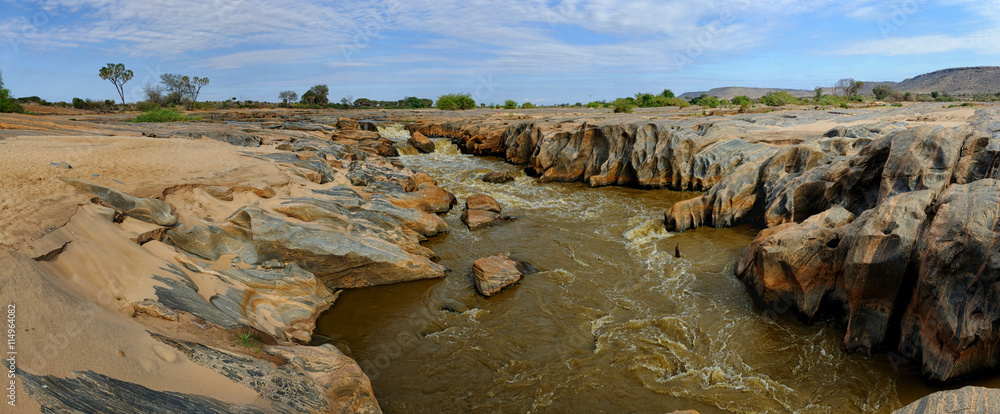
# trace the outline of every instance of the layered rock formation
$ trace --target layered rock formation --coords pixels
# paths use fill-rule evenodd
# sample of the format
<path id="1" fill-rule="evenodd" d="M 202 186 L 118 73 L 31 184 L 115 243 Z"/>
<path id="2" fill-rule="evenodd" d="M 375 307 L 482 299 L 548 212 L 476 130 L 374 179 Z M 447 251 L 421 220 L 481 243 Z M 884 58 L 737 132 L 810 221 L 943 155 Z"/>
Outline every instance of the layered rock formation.
<path id="1" fill-rule="evenodd" d="M 683 231 L 702 226 L 719 227 L 750 223 L 765 227 L 739 260 L 735 273 L 770 310 L 793 309 L 809 320 L 824 311 L 842 317 L 847 326 L 842 348 L 850 352 L 893 351 L 920 362 L 928 379 L 950 380 L 1000 366 L 1000 331 L 991 328 L 1000 316 L 994 305 L 995 280 L 1000 273 L 1000 255 L 993 244 L 999 235 L 997 183 L 1000 170 L 1000 109 L 980 109 L 963 127 L 915 126 L 899 121 L 883 121 L 855 116 L 852 123 L 807 135 L 783 136 L 767 127 L 796 124 L 804 114 L 743 116 L 722 120 L 659 120 L 618 122 L 571 119 L 540 119 L 502 124 L 484 120 L 414 123 L 409 130 L 431 136 L 452 138 L 463 152 L 501 157 L 545 181 L 581 181 L 593 186 L 616 185 L 703 191 L 702 195 L 674 204 L 663 216 L 668 231 Z"/>
<path id="2" fill-rule="evenodd" d="M 498 202 L 491 197 L 485 194 L 474 194 L 468 198 L 461 219 L 471 231 L 500 224 L 512 220 L 512 218 L 501 215 L 503 209 Z"/>
<path id="3" fill-rule="evenodd" d="M 150 198 L 136 197 L 109 186 L 71 178 L 61 179 L 90 198 L 67 223 L 24 247 L 44 273 L 82 296 L 115 299 L 104 306 L 149 326 L 157 358 L 169 364 L 185 358 L 256 393 L 265 406 L 251 406 L 198 395 L 157 391 L 93 371 L 77 371 L 71 376 L 39 375 L 30 363 L 22 365 L 20 374 L 27 391 L 47 412 L 104 406 L 108 412 L 155 411 L 159 409 L 190 412 L 380 412 L 368 379 L 355 362 L 330 345 L 309 347 L 317 317 L 334 303 L 340 290 L 445 276 L 445 268 L 433 262 L 434 253 L 419 243 L 449 228 L 438 214 L 449 211 L 456 199 L 426 176 L 380 156 L 387 141 L 374 132 L 336 129 L 304 122 L 281 128 L 299 134 L 294 138 L 261 130 L 246 133 L 260 136 L 265 147 L 223 160 L 219 176 L 234 162 L 245 162 L 261 173 L 273 174 L 268 186 L 254 180 L 199 177 L 161 188 Z M 272 151 L 265 146 L 277 143 L 282 146 Z M 209 133 L 184 137 L 200 138 Z"/>

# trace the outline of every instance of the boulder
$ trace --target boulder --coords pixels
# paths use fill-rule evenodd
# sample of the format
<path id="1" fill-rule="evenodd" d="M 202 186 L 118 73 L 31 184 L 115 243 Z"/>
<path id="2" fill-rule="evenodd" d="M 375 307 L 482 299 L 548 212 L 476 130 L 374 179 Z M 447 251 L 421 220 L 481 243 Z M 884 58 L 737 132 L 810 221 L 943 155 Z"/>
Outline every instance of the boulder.
<path id="1" fill-rule="evenodd" d="M 504 255 L 500 255 L 477 259 L 473 264 L 473 271 L 476 287 L 480 294 L 488 297 L 497 294 L 500 290 L 517 282 L 521 279 L 523 275 L 532 271 L 532 267 L 526 263 L 509 257 Z"/>
<path id="2" fill-rule="evenodd" d="M 955 390 L 942 391 L 934 393 L 895 411 L 894 414 L 924 414 L 955 413 L 984 414 L 996 412 L 1000 406 L 1000 390 L 992 388 L 976 387 L 970 386 Z"/>
<path id="3" fill-rule="evenodd" d="M 431 213 L 446 213 L 458 202 L 454 195 L 442 189 L 432 182 L 422 182 L 416 186 L 416 191 L 408 192 L 385 194 L 386 198 L 394 204 L 400 207 L 407 208 L 412 208 Z"/>
<path id="4" fill-rule="evenodd" d="M 502 172 L 493 172 L 485 174 L 482 178 L 482 181 L 490 183 L 499 184 L 508 183 L 514 181 L 514 177 L 508 172 L 504 171 Z"/>
<path id="5" fill-rule="evenodd" d="M 116 210 L 129 217 L 157 225 L 170 227 L 177 223 L 177 216 L 173 214 L 171 206 L 163 201 L 159 200 L 134 197 L 117 190 L 76 179 L 61 177 L 62 180 L 79 189 L 90 192 L 99 198 L 101 203 Z"/>
<path id="6" fill-rule="evenodd" d="M 419 132 L 414 132 L 411 136 L 408 141 L 412 146 L 416 148 L 419 152 L 424 153 L 429 153 L 434 152 L 435 148 L 435 144 L 426 136 Z"/>
<path id="7" fill-rule="evenodd" d="M 502 207 L 491 197 L 484 194 L 476 194 L 467 198 L 465 209 L 460 219 L 467 225 L 470 230 L 475 230 L 500 224 L 512 219 L 506 216 L 502 216 Z"/>

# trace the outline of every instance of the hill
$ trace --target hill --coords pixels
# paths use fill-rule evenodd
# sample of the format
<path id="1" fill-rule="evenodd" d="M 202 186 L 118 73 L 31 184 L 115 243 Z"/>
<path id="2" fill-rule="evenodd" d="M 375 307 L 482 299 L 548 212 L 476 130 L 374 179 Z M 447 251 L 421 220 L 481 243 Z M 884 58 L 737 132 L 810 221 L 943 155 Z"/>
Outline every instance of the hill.
<path id="1" fill-rule="evenodd" d="M 712 89 L 708 91 L 687 92 L 679 96 L 682 98 L 687 99 L 705 94 L 718 97 L 720 99 L 731 99 L 737 96 L 745 95 L 752 99 L 756 99 L 776 91 L 785 91 L 797 97 L 807 97 L 815 95 L 812 90 L 794 89 L 768 88 L 738 87 L 723 87 Z"/>
<path id="2" fill-rule="evenodd" d="M 901 91 L 925 94 L 935 91 L 956 95 L 968 95 L 980 93 L 995 93 L 1000 92 L 1000 67 L 992 66 L 988 67 L 969 67 L 945 69 L 921 75 L 904 80 L 897 85 L 896 89 Z"/>

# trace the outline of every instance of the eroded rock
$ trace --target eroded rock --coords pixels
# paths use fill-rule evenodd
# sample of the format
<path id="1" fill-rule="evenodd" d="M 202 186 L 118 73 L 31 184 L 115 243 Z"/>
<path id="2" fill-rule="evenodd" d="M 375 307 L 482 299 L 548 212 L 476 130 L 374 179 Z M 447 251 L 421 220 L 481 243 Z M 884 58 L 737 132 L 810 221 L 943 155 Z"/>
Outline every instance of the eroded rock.
<path id="1" fill-rule="evenodd" d="M 114 189 L 71 178 L 61 177 L 62 180 L 79 189 L 90 192 L 99 198 L 101 202 L 130 217 L 153 224 L 170 227 L 177 223 L 177 216 L 172 213 L 172 209 L 170 205 L 160 200 L 135 197 Z"/>
<path id="2" fill-rule="evenodd" d="M 473 264 L 473 273 L 477 290 L 483 295 L 488 297 L 497 294 L 500 290 L 517 282 L 527 273 L 533 271 L 531 266 L 524 262 L 509 257 L 504 255 L 498 255 L 476 260 Z"/>

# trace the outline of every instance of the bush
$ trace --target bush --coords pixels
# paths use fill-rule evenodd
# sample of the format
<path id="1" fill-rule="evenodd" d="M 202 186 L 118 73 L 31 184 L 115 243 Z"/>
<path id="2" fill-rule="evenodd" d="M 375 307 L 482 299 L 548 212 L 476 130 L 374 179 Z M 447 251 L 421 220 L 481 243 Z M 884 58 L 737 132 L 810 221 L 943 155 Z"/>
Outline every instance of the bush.
<path id="1" fill-rule="evenodd" d="M 136 104 L 135 109 L 142 112 L 146 112 L 161 108 L 159 107 L 161 106 L 154 102 L 150 101 L 144 101 Z"/>
<path id="2" fill-rule="evenodd" d="M 512 100 L 506 100 L 503 105 L 503 109 L 517 109 L 518 105 L 516 101 Z"/>
<path id="3" fill-rule="evenodd" d="M 633 100 L 626 98 L 620 98 L 615 100 L 612 104 L 614 108 L 614 113 L 632 113 L 635 106 Z"/>
<path id="4" fill-rule="evenodd" d="M 440 96 L 436 103 L 436 107 L 442 110 L 463 110 L 476 108 L 477 105 L 474 99 L 467 93 L 461 94 L 449 94 Z"/>
<path id="5" fill-rule="evenodd" d="M 734 97 L 731 101 L 733 105 L 739 106 L 741 110 L 746 110 L 752 106 L 752 100 L 748 97 L 744 95 Z"/>
<path id="6" fill-rule="evenodd" d="M 707 107 L 712 108 L 717 108 L 721 104 L 717 96 L 708 96 L 707 94 L 703 94 L 691 100 L 690 103 L 694 105 L 698 105 Z"/>
<path id="7" fill-rule="evenodd" d="M 131 122 L 139 123 L 150 122 L 150 123 L 157 122 L 178 122 L 196 120 L 201 118 L 187 116 L 173 109 L 168 109 L 158 108 L 146 112 L 134 118 Z"/>
<path id="8" fill-rule="evenodd" d="M 798 103 L 798 99 L 787 92 L 781 91 L 777 91 L 767 95 L 761 98 L 761 102 L 769 106 L 781 106 L 785 105 Z"/>
<path id="9" fill-rule="evenodd" d="M 521 109 L 532 109 L 537 107 L 530 102 L 525 102 L 521 105 Z"/>

